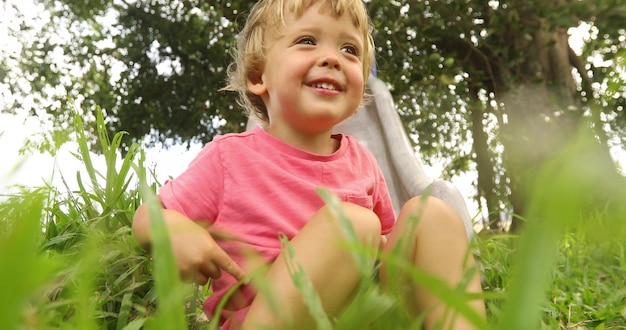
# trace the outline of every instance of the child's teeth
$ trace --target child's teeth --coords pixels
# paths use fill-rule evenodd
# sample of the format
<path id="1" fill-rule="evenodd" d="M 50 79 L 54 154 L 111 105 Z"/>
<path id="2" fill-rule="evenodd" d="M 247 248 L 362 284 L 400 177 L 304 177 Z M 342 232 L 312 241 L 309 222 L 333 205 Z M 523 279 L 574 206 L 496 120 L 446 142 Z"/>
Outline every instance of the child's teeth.
<path id="1" fill-rule="evenodd" d="M 316 84 L 316 87 L 319 88 L 333 90 L 335 90 L 335 87 L 331 84 L 326 83 L 322 83 L 320 84 Z"/>

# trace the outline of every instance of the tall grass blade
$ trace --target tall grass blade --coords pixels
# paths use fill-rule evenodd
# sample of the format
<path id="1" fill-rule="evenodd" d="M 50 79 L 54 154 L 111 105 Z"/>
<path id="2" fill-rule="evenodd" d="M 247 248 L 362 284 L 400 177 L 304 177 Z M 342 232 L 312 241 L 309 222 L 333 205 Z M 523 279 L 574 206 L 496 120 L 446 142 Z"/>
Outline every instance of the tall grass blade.
<path id="1" fill-rule="evenodd" d="M 100 260 L 103 246 L 100 241 L 101 235 L 93 231 L 86 233 L 83 242 L 80 243 L 80 250 L 75 259 L 69 261 L 74 261 L 75 272 L 73 274 L 75 278 L 72 284 L 69 288 L 71 292 L 71 299 L 75 301 L 75 312 L 70 319 L 64 321 L 64 327 L 68 329 L 76 329 L 93 330 L 98 329 L 95 318 L 95 313 L 97 308 L 96 299 L 94 295 L 95 287 L 95 283 L 98 276 Z"/>
<path id="2" fill-rule="evenodd" d="M 328 189 L 318 187 L 317 192 L 333 214 L 338 219 L 341 230 L 345 238 L 346 245 L 357 246 L 357 251 L 359 246 L 363 248 L 351 222 L 345 213 L 338 197 L 330 192 Z M 352 251 L 352 255 L 356 263 L 358 270 L 363 278 L 369 278 L 372 274 L 374 259 L 364 254 Z"/>
<path id="3" fill-rule="evenodd" d="M 147 319 L 145 318 L 139 318 L 141 319 L 136 319 L 127 324 L 123 329 L 124 330 L 139 330 L 144 328 L 144 325 Z"/>
<path id="4" fill-rule="evenodd" d="M 39 243 L 42 235 L 41 220 L 44 206 L 45 194 L 42 189 L 31 192 L 22 192 L 22 196 L 8 199 L 0 204 L 0 270 L 0 324 L 5 329 L 18 329 L 28 321 L 24 319 L 26 310 L 30 299 L 52 278 L 58 264 L 40 254 Z"/>
<path id="5" fill-rule="evenodd" d="M 116 330 L 123 330 L 128 323 L 130 313 L 132 306 L 132 297 L 134 293 L 130 292 L 123 295 L 122 301 L 119 313 L 117 320 Z"/>
<path id="6" fill-rule="evenodd" d="M 293 247 L 285 235 L 281 235 L 279 237 L 282 247 L 284 253 L 285 263 L 295 285 L 300 291 L 303 297 L 303 301 L 308 308 L 310 313 L 316 324 L 316 329 L 321 330 L 332 330 L 332 325 L 323 307 L 321 300 L 308 276 L 299 261 L 298 261 Z"/>
<path id="7" fill-rule="evenodd" d="M 395 254 L 383 253 L 379 258 L 387 264 L 394 265 L 399 270 L 408 275 L 410 280 L 416 285 L 423 287 L 428 288 L 429 292 L 438 298 L 448 308 L 455 311 L 459 316 L 463 316 L 478 329 L 488 329 L 488 323 L 467 303 L 471 300 L 484 297 L 482 295 L 478 295 L 467 293 L 465 286 L 452 287 L 442 279 L 436 276 L 427 273 L 408 262 L 403 258 Z"/>
<path id="8" fill-rule="evenodd" d="M 340 318 L 333 327 L 337 330 L 367 329 L 370 324 L 374 324 L 386 313 L 391 309 L 396 306 L 397 301 L 390 296 L 382 292 L 376 284 L 368 285 L 368 289 L 361 292 L 355 297 L 353 301 L 342 314 Z"/>
<path id="9" fill-rule="evenodd" d="M 146 184 L 145 177 L 140 177 L 140 189 L 144 202 L 148 207 L 150 219 L 150 229 L 152 237 L 152 249 L 154 269 L 154 279 L 157 292 L 157 305 L 158 310 L 156 319 L 149 320 L 145 327 L 156 329 L 187 329 L 185 305 L 185 298 L 189 293 L 189 287 L 183 286 L 178 274 L 174 257 L 170 242 L 169 235 L 162 214 L 158 199 Z"/>
<path id="10" fill-rule="evenodd" d="M 99 189 L 99 185 L 97 179 L 97 174 L 98 172 L 95 168 L 92 161 L 84 127 L 82 119 L 79 113 L 76 109 L 73 109 L 74 115 L 74 124 L 76 128 L 76 141 L 79 147 L 80 159 L 83 163 L 86 169 L 93 188 L 99 194 L 104 193 Z M 72 104 L 71 102 L 68 103 Z"/>

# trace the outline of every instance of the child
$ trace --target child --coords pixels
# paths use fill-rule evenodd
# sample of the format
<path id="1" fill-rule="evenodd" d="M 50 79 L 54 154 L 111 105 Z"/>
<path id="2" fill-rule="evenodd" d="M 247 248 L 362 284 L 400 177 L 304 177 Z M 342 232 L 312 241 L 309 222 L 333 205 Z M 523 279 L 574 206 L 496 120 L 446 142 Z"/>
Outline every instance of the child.
<path id="1" fill-rule="evenodd" d="M 360 241 L 366 246 L 391 251 L 405 235 L 410 238 L 405 258 L 414 265 L 455 285 L 461 282 L 466 267 L 474 266 L 472 260 L 467 261 L 467 238 L 461 220 L 447 204 L 435 198 L 414 198 L 407 203 L 396 220 L 384 179 L 372 155 L 351 137 L 331 132 L 334 126 L 355 113 L 362 99 L 372 60 L 373 46 L 367 14 L 361 0 L 261 0 L 255 5 L 239 38 L 236 62 L 231 68 L 228 89 L 239 91 L 241 104 L 263 124 L 246 133 L 225 135 L 208 144 L 181 175 L 161 188 L 159 195 L 181 277 L 204 285 L 211 278 L 214 292 L 205 302 L 204 309 L 209 317 L 221 317 L 222 328 L 261 329 L 299 329 L 313 326 L 312 318 L 289 274 L 280 247 L 279 235 L 288 237 L 302 266 L 320 297 L 326 312 L 335 317 L 348 305 L 361 277 L 352 258 L 340 244 L 343 237 L 338 222 L 316 192 L 316 187 L 326 187 L 339 197 Z M 416 314 L 430 310 L 425 321 L 427 328 L 438 322 L 459 328 L 468 327 L 465 320 L 448 315 L 426 288 L 414 287 L 406 293 L 414 305 Z M 269 267 L 260 275 L 271 290 L 271 297 L 257 293 L 251 286 L 245 285 L 236 290 L 219 315 L 213 315 L 220 300 L 233 285 L 258 270 L 261 265 Z M 150 244 L 149 221 L 146 207 L 142 205 L 135 214 L 133 230 L 139 243 L 147 248 Z M 408 217 L 419 214 L 421 220 L 413 233 L 409 232 Z M 481 292 L 478 276 L 474 276 L 467 290 Z M 383 286 L 389 284 L 385 264 L 381 263 L 381 279 Z M 482 302 L 477 300 L 473 305 L 479 313 L 484 314 Z M 276 313 L 272 307 L 275 302 L 281 313 Z"/>

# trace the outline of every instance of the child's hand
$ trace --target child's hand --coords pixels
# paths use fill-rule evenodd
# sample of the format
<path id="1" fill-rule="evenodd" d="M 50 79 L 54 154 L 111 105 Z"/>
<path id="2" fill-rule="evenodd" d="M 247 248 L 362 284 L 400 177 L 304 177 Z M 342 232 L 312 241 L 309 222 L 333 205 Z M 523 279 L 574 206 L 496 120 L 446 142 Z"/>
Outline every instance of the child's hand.
<path id="1" fill-rule="evenodd" d="M 203 285 L 207 283 L 209 278 L 220 278 L 222 270 L 228 273 L 238 280 L 242 280 L 246 275 L 242 269 L 219 246 L 207 230 L 199 224 L 187 219 L 187 221 L 178 221 L 175 223 L 170 223 L 169 230 L 172 247 L 177 264 L 181 277 L 185 280 L 193 281 Z"/>
<path id="2" fill-rule="evenodd" d="M 238 280 L 242 280 L 246 275 L 242 269 L 219 247 L 206 228 L 199 223 L 193 221 L 177 211 L 164 209 L 163 214 L 165 222 L 167 226 L 174 255 L 180 275 L 185 280 L 194 281 L 200 284 L 206 284 L 209 278 L 217 278 L 221 276 L 221 270 L 225 271 L 233 276 Z M 141 205 L 136 211 L 133 222 L 133 233 L 139 244 L 149 250 L 151 243 L 149 212 L 145 205 Z"/>

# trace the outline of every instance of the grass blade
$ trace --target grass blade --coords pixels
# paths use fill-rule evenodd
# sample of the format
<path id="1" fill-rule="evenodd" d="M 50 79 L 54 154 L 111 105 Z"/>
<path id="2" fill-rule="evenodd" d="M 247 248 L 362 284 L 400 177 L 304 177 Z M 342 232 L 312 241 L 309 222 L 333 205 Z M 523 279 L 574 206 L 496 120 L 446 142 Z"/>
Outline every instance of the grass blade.
<path id="1" fill-rule="evenodd" d="M 325 312 L 319 296 L 315 290 L 312 283 L 296 257 L 295 251 L 285 235 L 281 235 L 280 240 L 285 259 L 285 263 L 295 285 L 300 291 L 302 295 L 303 301 L 307 307 L 316 324 L 316 329 L 321 330 L 332 330 L 332 325 L 328 317 Z"/>
<path id="2" fill-rule="evenodd" d="M 182 283 L 177 272 L 177 268 L 170 242 L 169 236 L 158 200 L 146 184 L 145 178 L 140 178 L 140 188 L 143 199 L 148 207 L 150 218 L 150 229 L 152 237 L 152 249 L 154 269 L 154 279 L 157 292 L 157 303 L 158 305 L 157 318 L 149 320 L 147 327 L 158 329 L 186 329 L 186 312 L 184 306 L 186 296 L 189 290 Z"/>
<path id="3" fill-rule="evenodd" d="M 43 191 L 39 191 L 25 193 L 21 198 L 10 199 L 0 204 L 0 224 L 2 229 L 0 233 L 0 270 L 0 292 L 2 292 L 0 300 L 0 323 L 4 329 L 19 329 L 24 320 L 22 318 L 29 300 L 45 283 L 51 279 L 56 268 L 56 264 L 41 255 L 39 250 L 38 243 L 42 235 L 40 220 L 42 215 L 45 197 Z"/>

